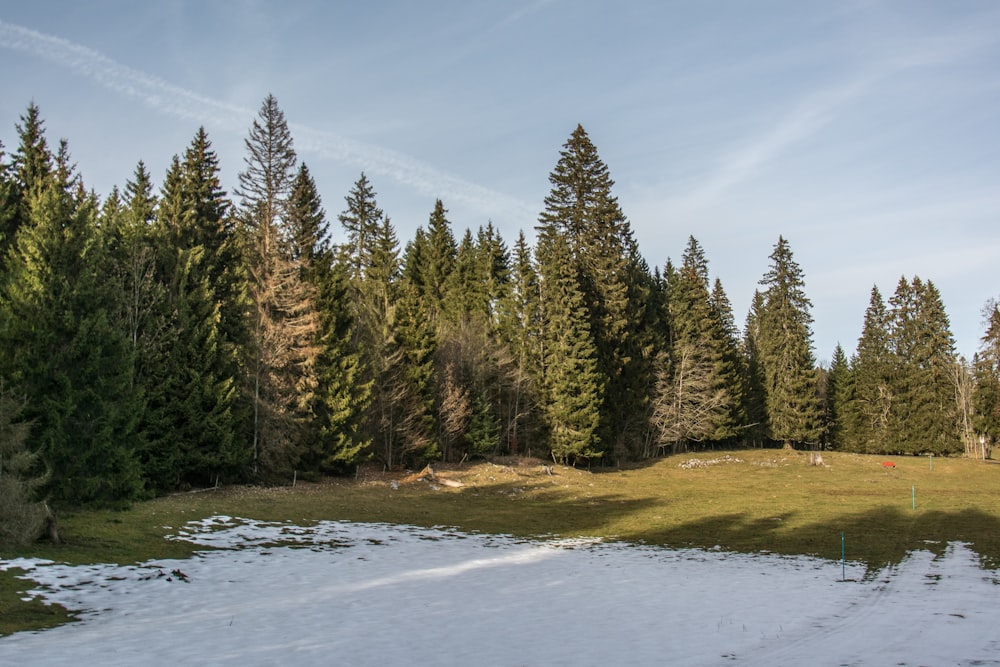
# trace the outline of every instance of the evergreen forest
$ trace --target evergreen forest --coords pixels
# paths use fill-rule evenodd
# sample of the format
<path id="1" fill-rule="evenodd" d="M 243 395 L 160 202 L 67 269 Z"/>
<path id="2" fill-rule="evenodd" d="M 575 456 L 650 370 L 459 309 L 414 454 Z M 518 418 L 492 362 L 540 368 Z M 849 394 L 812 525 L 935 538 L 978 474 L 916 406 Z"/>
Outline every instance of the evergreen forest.
<path id="1" fill-rule="evenodd" d="M 981 348 L 972 360 L 959 359 L 941 296 L 930 280 L 903 276 L 888 299 L 873 287 L 855 350 L 834 349 L 828 369 L 815 362 L 806 278 L 786 239 L 779 237 L 741 324 L 693 235 L 676 263 L 649 267 L 613 192 L 614 180 L 583 127 L 575 127 L 560 152 L 530 245 L 525 234 L 504 240 L 493 225 L 455 230 L 440 199 L 411 239 L 399 239 L 388 214 L 378 206 L 376 185 L 362 173 L 338 206 L 322 201 L 275 97 L 268 95 L 249 126 L 238 184 L 233 193 L 222 191 L 218 157 L 203 127 L 155 179 L 140 160 L 130 180 L 101 197 L 87 189 L 64 140 L 51 143 L 39 108 L 32 102 L 16 124 L 16 137 L 0 150 L 0 493 L 6 498 L 45 499 L 53 508 L 116 507 L 159 494 L 226 483 L 290 483 L 292 479 L 351 473 L 364 461 L 390 468 L 504 455 L 538 457 L 572 465 L 606 467 L 699 448 L 786 447 L 872 453 L 987 457 L 1000 434 L 1000 304 L 987 303 Z M 344 243 L 333 245 L 330 231 L 338 224 Z"/>

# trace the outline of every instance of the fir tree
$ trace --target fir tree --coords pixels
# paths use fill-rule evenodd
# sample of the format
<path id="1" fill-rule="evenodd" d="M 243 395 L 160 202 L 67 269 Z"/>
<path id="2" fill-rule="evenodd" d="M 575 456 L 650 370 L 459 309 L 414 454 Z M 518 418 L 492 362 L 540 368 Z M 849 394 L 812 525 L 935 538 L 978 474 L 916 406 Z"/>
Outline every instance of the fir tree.
<path id="1" fill-rule="evenodd" d="M 361 431 L 361 422 L 370 398 L 371 381 L 364 377 L 360 353 L 353 341 L 355 316 L 350 307 L 351 297 L 347 265 L 336 258 L 328 240 L 328 224 L 316 186 L 306 166 L 302 163 L 296 176 L 288 206 L 288 218 L 293 237 L 293 258 L 298 264 L 302 280 L 312 287 L 316 295 L 315 305 L 319 321 L 316 333 L 317 355 L 315 361 L 316 388 L 308 408 L 309 419 L 306 425 L 306 448 L 313 465 L 326 472 L 343 472 L 355 466 L 368 443 Z"/>
<path id="2" fill-rule="evenodd" d="M 583 301 L 596 354 L 602 394 L 600 448 L 620 454 L 638 452 L 645 427 L 644 420 L 635 418 L 646 414 L 646 398 L 651 376 L 651 367 L 644 349 L 643 325 L 648 283 L 630 226 L 611 191 L 614 183 L 585 130 L 579 125 L 561 150 L 558 163 L 549 178 L 552 188 L 545 200 L 545 209 L 539 217 L 539 235 L 558 232 L 564 235 Z"/>
<path id="3" fill-rule="evenodd" d="M 117 505 L 137 498 L 143 491 L 136 457 L 135 404 L 132 388 L 132 364 L 127 337 L 113 324 L 119 301 L 98 230 L 96 200 L 82 195 L 63 143 L 57 161 L 57 168 L 44 180 L 35 184 L 25 202 L 30 216 L 19 229 L 0 293 L 7 316 L 0 327 L 3 373 L 24 390 L 30 407 L 26 416 L 35 423 L 33 442 L 51 473 L 45 487 L 55 503 L 62 505 Z"/>
<path id="4" fill-rule="evenodd" d="M 502 411 L 502 432 L 507 450 L 514 454 L 522 451 L 522 438 L 526 439 L 538 431 L 538 411 L 544 364 L 544 347 L 541 341 L 541 308 L 540 283 L 530 248 L 522 230 L 514 247 L 510 285 L 499 303 L 499 337 L 511 353 L 511 380 Z"/>
<path id="5" fill-rule="evenodd" d="M 8 223 L 5 235 L 7 248 L 14 243 L 18 229 L 29 220 L 31 213 L 29 207 L 30 200 L 39 194 L 39 190 L 47 184 L 54 173 L 54 160 L 45 135 L 45 128 L 38 106 L 32 102 L 16 126 L 20 144 L 13 154 L 11 167 L 13 184 L 11 199 L 15 207 L 12 218 Z"/>
<path id="6" fill-rule="evenodd" d="M 344 251 L 349 258 L 350 268 L 350 280 L 358 286 L 364 279 L 367 268 L 372 265 L 379 228 L 384 218 L 384 211 L 378 207 L 375 190 L 363 172 L 346 197 L 347 207 L 338 217 L 348 240 L 344 245 Z"/>
<path id="7" fill-rule="evenodd" d="M 673 332 L 669 361 L 660 371 L 655 413 L 662 443 L 674 445 L 675 450 L 688 442 L 722 441 L 734 437 L 738 432 L 741 404 L 740 378 L 735 340 L 731 338 L 731 308 L 719 282 L 710 293 L 707 262 L 700 244 L 691 236 L 680 270 L 671 276 L 668 301 Z"/>
<path id="8" fill-rule="evenodd" d="M 985 459 L 990 451 L 1000 440 L 1000 304 L 992 299 L 984 308 L 984 315 L 986 330 L 981 339 L 980 348 L 974 358 L 973 369 L 975 376 L 975 387 L 973 395 L 974 415 L 974 429 L 980 437 L 980 455 Z"/>
<path id="9" fill-rule="evenodd" d="M 915 277 L 910 283 L 902 277 L 891 300 L 889 338 L 896 368 L 891 384 L 894 398 L 890 413 L 890 429 L 897 451 L 911 453 L 955 454 L 963 451 L 957 430 L 958 418 L 955 394 L 954 367 L 956 363 L 953 338 L 940 295 L 933 283 Z"/>
<path id="10" fill-rule="evenodd" d="M 248 270 L 251 307 L 248 388 L 253 408 L 252 452 L 254 469 L 273 474 L 289 474 L 297 466 L 303 447 L 303 420 L 316 388 L 315 363 L 318 350 L 316 343 L 318 316 L 315 306 L 316 290 L 303 279 L 297 259 L 302 253 L 294 248 L 295 240 L 287 208 L 294 184 L 296 156 L 285 118 L 273 95 L 267 95 L 246 139 L 245 170 L 239 174 L 242 222 Z"/>
<path id="11" fill-rule="evenodd" d="M 764 308 L 764 295 L 759 291 L 755 291 L 745 323 L 742 345 L 742 351 L 744 360 L 743 373 L 743 385 L 745 389 L 743 408 L 747 423 L 746 438 L 748 443 L 755 446 L 763 443 L 767 436 L 766 380 L 761 355 L 761 314 Z"/>
<path id="12" fill-rule="evenodd" d="M 888 315 L 884 301 L 878 288 L 873 286 L 864 318 L 862 334 L 859 339 L 856 352 L 851 361 L 852 390 L 851 398 L 842 417 L 845 426 L 844 439 L 845 448 L 851 451 L 875 453 L 888 450 L 890 415 L 893 404 L 892 372 L 893 366 L 889 340 Z"/>
<path id="13" fill-rule="evenodd" d="M 155 487 L 162 492 L 191 485 L 204 486 L 223 478 L 235 479 L 243 472 L 250 455 L 244 444 L 244 410 L 239 397 L 239 347 L 243 328 L 235 233 L 228 218 L 230 204 L 219 184 L 218 163 L 204 128 L 198 130 L 182 159 L 175 156 L 166 175 L 157 210 L 154 230 L 159 256 L 159 280 L 166 293 L 162 314 L 163 329 L 148 329 L 149 360 L 144 362 L 147 402 L 144 455 L 144 468 Z"/>
<path id="14" fill-rule="evenodd" d="M 505 243 L 491 222 L 488 222 L 486 227 L 480 227 L 477 233 L 476 242 L 477 275 L 482 277 L 483 287 L 484 306 L 488 319 L 494 327 L 498 327 L 498 313 L 499 303 L 506 297 L 511 277 L 511 258 Z"/>
<path id="15" fill-rule="evenodd" d="M 811 303 L 805 295 L 802 271 L 793 258 L 787 241 L 780 237 L 770 257 L 772 265 L 760 282 L 765 288 L 759 326 L 759 353 L 765 380 L 765 401 L 770 438 L 789 447 L 795 444 L 815 445 L 819 442 L 821 423 L 811 339 Z"/>
<path id="16" fill-rule="evenodd" d="M 419 281 L 415 283 L 430 309 L 432 317 L 443 310 L 450 277 L 456 266 L 457 246 L 451 228 L 451 222 L 446 218 L 447 212 L 439 198 L 429 218 L 425 244 L 419 257 L 415 257 L 414 261 L 419 260 L 419 269 L 414 273 L 419 276 Z"/>
<path id="17" fill-rule="evenodd" d="M 598 434 L 605 379 L 598 369 L 597 354 L 590 331 L 590 322 L 575 270 L 570 258 L 569 246 L 563 234 L 550 228 L 538 239 L 538 254 L 540 285 L 541 336 L 543 348 L 543 410 L 550 439 L 550 447 L 554 459 L 560 462 L 574 462 L 581 459 L 601 458 L 604 451 L 600 446 Z"/>
<path id="18" fill-rule="evenodd" d="M 363 382 L 371 385 L 372 399 L 364 420 L 365 440 L 379 443 L 376 450 L 383 453 L 384 462 L 392 466 L 397 448 L 397 426 L 400 420 L 400 406 L 393 400 L 393 388 L 401 385 L 400 372 L 403 355 L 395 340 L 396 305 L 400 270 L 399 247 L 395 231 L 389 218 L 383 217 L 376 231 L 370 263 L 364 270 L 364 282 L 351 301 L 356 305 L 355 336 L 356 346 L 362 354 Z"/>
<path id="19" fill-rule="evenodd" d="M 842 346 L 838 343 L 835 347 L 829 369 L 826 375 L 825 400 L 825 446 L 829 449 L 842 449 L 844 445 L 845 419 L 850 412 L 853 390 L 853 381 L 850 365 Z"/>
<path id="20" fill-rule="evenodd" d="M 402 460 L 415 465 L 436 459 L 442 454 L 437 439 L 438 428 L 435 412 L 436 388 L 434 374 L 434 360 L 438 342 L 434 325 L 427 317 L 427 307 L 416 287 L 406 281 L 400 288 L 393 324 L 393 346 L 399 355 L 390 352 L 387 356 L 393 363 L 386 373 L 389 384 L 389 396 L 399 411 L 393 420 L 398 446 Z"/>

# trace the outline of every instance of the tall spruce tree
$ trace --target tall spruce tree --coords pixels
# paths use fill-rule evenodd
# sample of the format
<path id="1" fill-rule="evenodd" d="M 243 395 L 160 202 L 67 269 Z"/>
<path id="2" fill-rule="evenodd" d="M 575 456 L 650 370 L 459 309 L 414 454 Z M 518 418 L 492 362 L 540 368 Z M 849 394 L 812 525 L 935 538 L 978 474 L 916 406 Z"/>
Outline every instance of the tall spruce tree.
<path id="1" fill-rule="evenodd" d="M 352 310 L 352 346 L 360 355 L 358 385 L 370 387 L 370 399 L 361 423 L 360 438 L 373 446 L 376 453 L 386 465 L 392 466 L 398 459 L 400 440 L 397 436 L 402 418 L 401 404 L 394 399 L 394 391 L 403 385 L 401 368 L 404 356 L 395 340 L 396 303 L 400 273 L 399 243 L 394 227 L 377 203 L 375 190 L 363 174 L 345 198 L 347 207 L 338 217 L 348 239 L 341 250 L 348 268 L 349 288 L 348 303 Z"/>
<path id="2" fill-rule="evenodd" d="M 894 398 L 890 411 L 890 432 L 896 451 L 910 453 L 957 454 L 963 449 L 959 436 L 954 368 L 957 361 L 949 321 L 939 293 L 933 283 L 914 277 L 911 282 L 902 277 L 890 302 L 889 339 L 895 366 L 891 384 Z"/>
<path id="3" fill-rule="evenodd" d="M 844 449 L 844 434 L 846 430 L 846 418 L 849 414 L 853 391 L 853 379 L 848 358 L 839 342 L 835 348 L 826 377 L 825 400 L 825 428 L 824 441 L 826 449 Z"/>
<path id="4" fill-rule="evenodd" d="M 746 442 L 752 446 L 761 446 L 767 438 L 766 381 L 761 356 L 761 332 L 760 328 L 761 316 L 764 306 L 764 298 L 760 290 L 755 290 L 745 324 L 742 345 L 742 350 L 744 361 L 744 372 L 743 385 L 745 389 L 743 408 L 746 417 L 747 427 L 745 433 Z"/>
<path id="5" fill-rule="evenodd" d="M 975 380 L 975 387 L 973 395 L 974 415 L 974 428 L 979 437 L 979 450 L 976 454 L 985 459 L 1000 440 L 1000 302 L 991 299 L 984 308 L 984 315 L 986 330 L 981 339 L 980 348 L 974 358 L 973 369 Z"/>
<path id="6" fill-rule="evenodd" d="M 54 163 L 56 167 L 25 189 L 24 210 L 29 214 L 19 227 L 0 291 L 0 301 L 6 314 L 0 326 L 0 373 L 24 390 L 29 406 L 26 417 L 36 423 L 32 440 L 51 473 L 45 488 L 55 504 L 64 508 L 79 505 L 119 505 L 141 496 L 142 484 L 136 455 L 136 406 L 132 389 L 132 362 L 127 338 L 113 320 L 120 303 L 97 221 L 96 198 L 82 194 L 82 187 L 70 164 L 64 142 L 55 161 L 39 155 L 39 163 Z"/>
<path id="7" fill-rule="evenodd" d="M 852 388 L 850 401 L 841 417 L 844 423 L 844 446 L 850 451 L 871 453 L 888 451 L 890 416 L 894 399 L 893 395 L 892 378 L 894 365 L 890 346 L 888 326 L 888 314 L 885 303 L 877 286 L 873 286 L 868 306 L 864 316 L 862 334 L 858 342 L 856 352 L 851 361 Z"/>
<path id="8" fill-rule="evenodd" d="M 735 341 L 730 339 L 731 334 L 727 318 L 731 318 L 731 310 L 720 282 L 710 291 L 707 259 L 702 248 L 694 237 L 690 237 L 680 269 L 672 277 L 668 300 L 672 327 L 671 364 L 674 374 L 667 386 L 673 401 L 659 400 L 694 413 L 689 415 L 677 414 L 679 422 L 689 424 L 683 431 L 688 442 L 718 442 L 732 438 L 738 433 L 740 408 L 739 369 L 736 363 Z"/>
<path id="9" fill-rule="evenodd" d="M 229 215 L 230 203 L 219 183 L 218 162 L 204 129 L 200 128 L 181 159 L 175 156 L 166 174 L 157 211 L 155 233 L 159 254 L 159 279 L 166 292 L 165 329 L 153 343 L 155 354 L 146 364 L 148 426 L 142 430 L 148 442 L 144 448 L 144 468 L 158 490 L 167 491 L 180 487 L 208 485 L 222 479 L 237 480 L 250 460 L 246 445 L 245 411 L 239 395 L 240 382 L 239 345 L 242 341 L 243 317 L 237 243 Z"/>
<path id="10" fill-rule="evenodd" d="M 402 461 L 411 465 L 418 465 L 438 458 L 442 454 L 438 438 L 439 431 L 435 411 L 436 390 L 434 360 L 438 345 L 436 328 L 428 317 L 428 307 L 416 286 L 405 280 L 399 287 L 399 294 L 394 310 L 392 346 L 386 358 L 392 363 L 386 370 L 385 376 L 390 399 L 394 406 L 392 420 L 394 436 L 392 456 L 398 455 Z"/>
<path id="11" fill-rule="evenodd" d="M 558 163 L 549 177 L 552 188 L 545 200 L 545 209 L 539 217 L 538 232 L 548 234 L 556 230 L 564 235 L 589 323 L 598 366 L 602 398 L 598 447 L 609 453 L 623 454 L 639 452 L 646 427 L 645 419 L 652 368 L 645 353 L 642 327 L 648 291 L 648 275 L 637 249 L 630 225 L 612 192 L 614 182 L 584 128 L 578 125 L 561 150 Z"/>
<path id="12" fill-rule="evenodd" d="M 315 363 L 317 354 L 316 335 L 318 324 L 315 289 L 303 280 L 297 258 L 302 254 L 293 248 L 295 241 L 287 210 L 294 182 L 297 160 L 287 122 L 273 95 L 267 95 L 246 139 L 245 170 L 239 174 L 239 194 L 242 198 L 240 215 L 248 274 L 251 307 L 247 388 L 251 400 L 253 419 L 252 446 L 254 471 L 275 475 L 290 474 L 297 466 L 303 453 L 303 422 L 316 388 Z"/>
<path id="13" fill-rule="evenodd" d="M 326 472 L 343 472 L 355 466 L 368 443 L 361 431 L 361 421 L 370 398 L 371 381 L 363 377 L 360 352 L 353 343 L 355 315 L 350 308 L 351 298 L 347 262 L 337 258 L 328 238 L 328 224 L 314 180 L 305 164 L 301 164 L 294 181 L 287 209 L 289 224 L 294 239 L 292 259 L 297 262 L 302 280 L 315 292 L 318 323 L 316 333 L 317 355 L 315 361 L 316 388 L 308 408 L 308 419 L 305 430 L 306 460 L 314 467 Z"/>
<path id="14" fill-rule="evenodd" d="M 378 230 L 384 218 L 384 213 L 377 203 L 375 190 L 363 171 L 346 198 L 347 207 L 338 217 L 347 238 L 343 250 L 349 259 L 350 277 L 353 284 L 358 285 L 363 281 L 367 269 L 373 262 L 372 255 L 377 242 Z"/>
<path id="15" fill-rule="evenodd" d="M 660 446 L 671 446 L 676 452 L 692 443 L 717 442 L 732 438 L 738 431 L 738 417 L 740 408 L 739 369 L 736 365 L 735 341 L 731 340 L 727 322 L 732 313 L 720 283 L 710 292 L 707 260 L 700 245 L 694 237 L 690 237 L 680 269 L 670 274 L 668 304 L 672 335 L 668 355 L 661 361 L 655 401 L 654 420 L 658 428 Z"/>
<path id="16" fill-rule="evenodd" d="M 54 172 L 54 157 L 49 148 L 45 133 L 45 128 L 39 107 L 32 101 L 16 126 L 19 139 L 19 144 L 12 156 L 11 166 L 13 185 L 10 197 L 15 208 L 7 224 L 5 235 L 8 248 L 14 243 L 18 229 L 30 220 L 30 198 L 39 194 L 39 190 L 48 183 Z"/>
<path id="17" fill-rule="evenodd" d="M 457 257 L 457 245 L 442 201 L 438 199 L 429 217 L 426 234 L 423 238 L 424 243 L 419 249 L 420 253 L 407 257 L 408 274 L 415 277 L 413 283 L 429 308 L 431 317 L 436 321 L 437 317 L 444 309 L 451 275 L 455 269 Z M 415 264 L 413 269 L 408 268 Z"/>
<path id="18" fill-rule="evenodd" d="M 540 283 L 539 296 L 541 319 L 543 398 L 542 408 L 549 434 L 551 452 L 555 460 L 566 463 L 602 457 L 605 451 L 599 440 L 600 412 L 607 378 L 599 372 L 596 348 L 590 330 L 590 321 L 567 240 L 563 232 L 551 227 L 546 227 L 541 230 L 537 248 Z"/>
<path id="19" fill-rule="evenodd" d="M 811 314 L 811 303 L 805 295 L 803 273 L 793 258 L 788 242 L 780 236 L 770 257 L 772 265 L 759 283 L 764 287 L 762 309 L 760 313 L 758 347 L 765 384 L 765 400 L 769 438 L 790 447 L 797 445 L 817 446 L 821 433 L 821 415 L 812 349 Z"/>
<path id="20" fill-rule="evenodd" d="M 530 247 L 522 230 L 514 246 L 509 288 L 499 302 L 499 338 L 510 351 L 512 362 L 512 380 L 502 408 L 501 433 L 507 450 L 513 454 L 520 453 L 524 448 L 522 443 L 531 440 L 538 433 L 540 424 L 538 409 L 541 392 L 544 362 L 544 346 L 541 341 L 541 309 L 540 282 Z"/>

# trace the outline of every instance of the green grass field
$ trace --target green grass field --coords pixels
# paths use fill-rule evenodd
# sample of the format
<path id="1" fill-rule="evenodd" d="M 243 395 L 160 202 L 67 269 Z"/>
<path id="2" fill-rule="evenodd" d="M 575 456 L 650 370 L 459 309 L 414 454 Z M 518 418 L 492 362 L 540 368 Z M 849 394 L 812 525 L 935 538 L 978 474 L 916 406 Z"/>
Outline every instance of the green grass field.
<path id="1" fill-rule="evenodd" d="M 106 562 L 125 564 L 161 558 L 186 558 L 195 547 L 165 538 L 186 522 L 218 514 L 304 524 L 324 519 L 455 527 L 463 530 L 529 536 L 593 536 L 677 547 L 705 547 L 752 553 L 804 554 L 839 560 L 843 533 L 848 560 L 864 562 L 872 568 L 898 562 L 914 549 L 942 550 L 949 541 L 966 541 L 981 555 L 985 567 L 1000 567 L 1000 463 L 923 457 L 893 458 L 895 469 L 882 468 L 880 457 L 824 452 L 824 467 L 810 466 L 808 453 L 783 450 L 751 450 L 673 456 L 632 468 L 583 470 L 548 465 L 538 460 L 513 460 L 436 468 L 441 476 L 464 484 L 458 488 L 405 479 L 402 475 L 363 470 L 357 478 L 266 489 L 239 487 L 176 495 L 142 503 L 125 512 L 84 512 L 60 515 L 61 545 L 41 543 L 20 550 L 0 549 L 0 558 L 37 557 L 76 564 Z M 63 610 L 19 599 L 31 583 L 16 578 L 18 570 L 0 574 L 0 634 L 55 625 L 69 620 Z"/>

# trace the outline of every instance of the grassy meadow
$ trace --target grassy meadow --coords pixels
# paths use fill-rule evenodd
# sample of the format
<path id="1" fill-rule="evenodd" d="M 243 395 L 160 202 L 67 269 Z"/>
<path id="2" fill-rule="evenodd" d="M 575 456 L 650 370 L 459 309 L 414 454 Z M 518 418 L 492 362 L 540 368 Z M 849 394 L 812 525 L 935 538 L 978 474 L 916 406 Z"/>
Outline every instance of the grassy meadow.
<path id="1" fill-rule="evenodd" d="M 40 543 L 23 549 L 0 549 L 0 558 L 36 557 L 77 564 L 101 562 L 129 563 L 190 556 L 195 546 L 165 538 L 187 522 L 218 514 L 303 524 L 326 519 L 454 527 L 462 530 L 530 536 L 592 536 L 676 547 L 704 547 L 752 553 L 804 554 L 839 560 L 843 532 L 848 560 L 864 562 L 872 568 L 899 561 L 912 549 L 942 550 L 950 540 L 968 542 L 990 568 L 1000 567 L 1000 462 L 920 457 L 891 458 L 896 468 L 883 468 L 880 457 L 824 452 L 824 466 L 809 466 L 809 453 L 784 450 L 744 450 L 671 456 L 628 468 L 581 470 L 530 459 L 502 460 L 436 468 L 437 482 L 364 468 L 355 479 L 335 479 L 275 488 L 235 487 L 173 495 L 137 505 L 128 511 L 91 511 L 60 515 L 61 544 Z M 29 585 L 12 570 L 0 574 L 0 634 L 55 625 L 69 619 L 64 610 L 20 599 Z"/>

